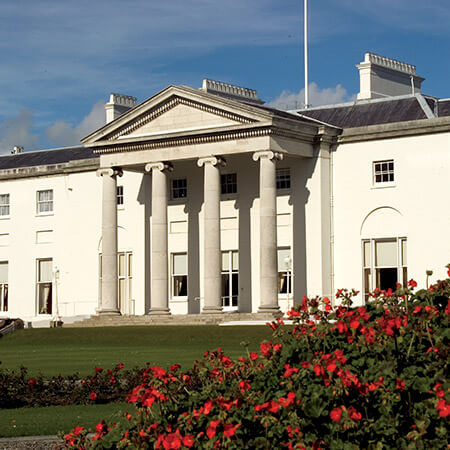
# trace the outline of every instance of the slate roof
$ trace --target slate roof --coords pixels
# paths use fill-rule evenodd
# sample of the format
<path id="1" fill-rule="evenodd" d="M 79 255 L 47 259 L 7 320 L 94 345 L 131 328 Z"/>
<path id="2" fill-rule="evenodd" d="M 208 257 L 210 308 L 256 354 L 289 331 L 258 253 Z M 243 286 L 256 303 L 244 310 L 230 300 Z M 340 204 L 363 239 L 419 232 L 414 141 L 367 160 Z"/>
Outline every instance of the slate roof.
<path id="1" fill-rule="evenodd" d="M 297 113 L 342 128 L 349 128 L 399 122 L 426 119 L 427 117 L 415 95 L 407 97 L 403 97 L 383 99 L 378 99 L 370 101 L 358 101 L 346 104 L 327 106 L 294 111 Z M 437 117 L 450 116 L 450 99 L 440 100 L 430 97 L 423 97 Z"/>
<path id="2" fill-rule="evenodd" d="M 61 164 L 76 160 L 94 158 L 98 158 L 98 155 L 94 154 L 92 149 L 90 149 L 83 147 L 68 147 L 58 149 L 27 152 L 12 155 L 0 156 L 0 170 L 12 169 L 30 167 Z"/>

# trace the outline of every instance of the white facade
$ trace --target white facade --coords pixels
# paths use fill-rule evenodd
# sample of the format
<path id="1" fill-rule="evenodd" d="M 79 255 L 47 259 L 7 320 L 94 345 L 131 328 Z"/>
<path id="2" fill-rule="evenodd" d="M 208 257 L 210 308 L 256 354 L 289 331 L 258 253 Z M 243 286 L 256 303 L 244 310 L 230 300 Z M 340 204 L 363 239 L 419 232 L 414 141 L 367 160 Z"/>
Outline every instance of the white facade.
<path id="1" fill-rule="evenodd" d="M 444 277 L 450 254 L 450 215 L 445 201 L 450 188 L 450 116 L 342 129 L 301 115 L 279 112 L 236 100 L 240 94 L 257 97 L 252 90 L 235 91 L 231 99 L 223 96 L 228 86 L 210 82 L 217 93 L 182 87 L 170 87 L 122 115 L 115 115 L 114 101 L 127 101 L 132 108 L 135 98 L 113 95 L 107 109 L 111 121 L 82 141 L 87 148 L 92 148 L 97 156 L 58 164 L 42 163 L 1 169 L 2 162 L 18 156 L 0 157 L 0 317 L 18 317 L 33 321 L 99 314 L 143 315 L 148 314 L 175 314 L 284 312 L 304 295 L 332 295 L 337 288 L 356 288 L 361 292 L 357 300 L 363 304 L 365 290 L 403 283 L 412 278 L 424 284 L 426 270 L 433 270 L 430 281 Z"/>

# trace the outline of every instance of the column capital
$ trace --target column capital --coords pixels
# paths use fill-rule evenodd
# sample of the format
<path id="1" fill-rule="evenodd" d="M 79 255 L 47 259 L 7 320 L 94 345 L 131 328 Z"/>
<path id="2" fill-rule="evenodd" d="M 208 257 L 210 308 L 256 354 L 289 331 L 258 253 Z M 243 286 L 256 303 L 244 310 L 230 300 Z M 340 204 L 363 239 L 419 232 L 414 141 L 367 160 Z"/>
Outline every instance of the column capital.
<path id="1" fill-rule="evenodd" d="M 262 151 L 258 151 L 253 154 L 253 161 L 257 161 L 262 158 L 266 158 L 270 160 L 274 159 L 279 160 L 281 161 L 283 158 L 283 154 L 279 152 L 275 152 L 270 150 L 266 150 Z"/>
<path id="2" fill-rule="evenodd" d="M 112 177 L 117 176 L 121 177 L 123 175 L 123 171 L 121 168 L 117 167 L 113 167 L 109 168 L 101 168 L 96 171 L 96 175 L 99 177 L 105 176 L 104 175 Z"/>
<path id="3" fill-rule="evenodd" d="M 145 165 L 145 170 L 146 172 L 150 172 L 154 170 L 165 171 L 169 171 L 170 173 L 173 169 L 173 168 L 172 164 L 167 162 L 153 162 Z"/>
<path id="4" fill-rule="evenodd" d="M 197 164 L 200 167 L 204 166 L 207 162 L 208 163 L 214 166 L 218 165 L 221 166 L 225 166 L 227 161 L 223 158 L 219 156 L 210 156 L 208 157 L 203 157 L 198 159 Z"/>

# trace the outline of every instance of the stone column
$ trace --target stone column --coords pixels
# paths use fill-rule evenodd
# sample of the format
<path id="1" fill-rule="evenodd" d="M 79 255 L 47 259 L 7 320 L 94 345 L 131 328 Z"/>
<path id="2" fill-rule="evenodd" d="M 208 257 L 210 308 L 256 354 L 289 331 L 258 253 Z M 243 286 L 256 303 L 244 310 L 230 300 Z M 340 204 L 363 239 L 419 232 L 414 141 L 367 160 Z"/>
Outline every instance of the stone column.
<path id="1" fill-rule="evenodd" d="M 151 239 L 151 300 L 150 315 L 166 315 L 171 313 L 168 306 L 169 296 L 169 289 L 168 268 L 169 264 L 168 255 L 168 246 L 167 191 L 167 172 L 173 168 L 169 165 L 162 162 L 150 163 L 145 166 L 145 170 L 152 173 L 152 195 L 151 204 L 152 216 Z"/>
<path id="2" fill-rule="evenodd" d="M 260 151 L 253 154 L 253 159 L 260 162 L 259 190 L 260 204 L 259 202 L 260 218 L 260 304 L 258 312 L 265 313 L 279 312 L 278 297 L 278 281 L 277 258 L 277 221 L 276 194 L 276 161 L 282 159 L 282 154 L 270 151 Z"/>
<path id="3" fill-rule="evenodd" d="M 212 156 L 198 159 L 198 167 L 204 166 L 204 258 L 203 262 L 204 272 L 204 300 L 203 313 L 222 313 L 221 285 L 221 247 L 220 224 L 220 166 L 226 164 L 222 158 Z"/>
<path id="4" fill-rule="evenodd" d="M 122 176 L 122 170 L 117 168 L 102 168 L 97 171 L 97 176 L 102 176 L 102 261 L 101 267 L 102 279 L 102 287 L 100 307 L 98 313 L 102 315 L 115 315 L 120 314 L 118 302 L 118 260 L 117 249 L 118 245 L 117 238 L 117 176 Z"/>

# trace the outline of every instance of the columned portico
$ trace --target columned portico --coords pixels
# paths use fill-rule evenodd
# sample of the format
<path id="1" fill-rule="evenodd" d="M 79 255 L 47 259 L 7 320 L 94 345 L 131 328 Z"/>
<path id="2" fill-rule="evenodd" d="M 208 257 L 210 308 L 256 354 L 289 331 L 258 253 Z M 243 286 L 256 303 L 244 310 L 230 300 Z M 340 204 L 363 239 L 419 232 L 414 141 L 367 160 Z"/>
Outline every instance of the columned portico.
<path id="1" fill-rule="evenodd" d="M 97 176 L 102 176 L 102 255 L 101 272 L 102 276 L 101 287 L 101 298 L 98 313 L 104 315 L 116 315 L 120 314 L 118 302 L 117 277 L 118 270 L 117 251 L 117 176 L 122 176 L 122 170 L 117 168 L 102 168 L 97 171 Z"/>
<path id="2" fill-rule="evenodd" d="M 277 217 L 276 194 L 276 161 L 282 159 L 282 154 L 271 151 L 260 151 L 253 154 L 253 159 L 260 162 L 259 187 L 259 194 L 260 200 L 259 204 L 260 224 L 260 305 L 257 311 L 262 313 L 273 312 L 279 312 L 278 295 L 277 246 Z"/>
<path id="3" fill-rule="evenodd" d="M 221 247 L 220 224 L 220 166 L 225 165 L 225 161 L 219 157 L 212 156 L 198 159 L 198 167 L 204 167 L 204 261 L 204 305 L 202 311 L 204 313 L 222 313 L 221 286 Z"/>
<path id="4" fill-rule="evenodd" d="M 171 165 L 160 162 L 146 164 L 145 170 L 152 173 L 152 196 L 151 203 L 152 217 L 151 240 L 151 305 L 149 314 L 153 315 L 170 314 L 168 303 L 169 296 L 168 285 L 168 240 L 167 235 L 168 231 L 167 212 L 167 173 L 172 169 Z"/>

